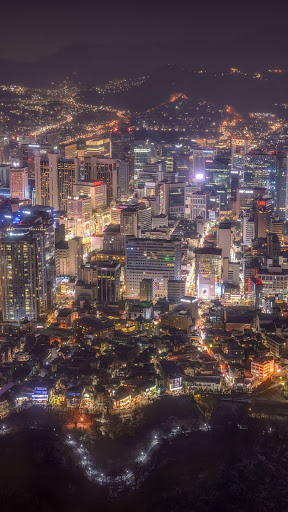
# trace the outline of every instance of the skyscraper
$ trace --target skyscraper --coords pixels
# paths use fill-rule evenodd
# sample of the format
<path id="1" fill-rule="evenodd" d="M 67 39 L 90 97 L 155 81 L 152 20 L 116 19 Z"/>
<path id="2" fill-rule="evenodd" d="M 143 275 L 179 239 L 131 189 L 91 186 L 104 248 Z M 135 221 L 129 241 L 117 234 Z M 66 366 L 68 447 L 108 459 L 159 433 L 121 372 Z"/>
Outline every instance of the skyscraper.
<path id="1" fill-rule="evenodd" d="M 152 151 L 151 144 L 147 141 L 138 141 L 134 143 L 134 179 L 137 180 L 141 171 L 142 171 L 143 167 L 143 165 L 148 164 L 151 162 Z"/>
<path id="2" fill-rule="evenodd" d="M 268 153 L 254 150 L 246 154 L 245 159 L 244 182 L 245 186 L 250 187 L 257 187 L 266 188 L 274 197 L 275 187 L 276 165 L 276 155 L 273 153 Z"/>
<path id="3" fill-rule="evenodd" d="M 36 237 L 26 229 L 18 229 L 7 232 L 6 236 L 0 239 L 0 259 L 2 298 L 2 306 L 3 320 L 9 322 L 20 321 L 27 317 L 30 320 L 36 320 L 39 316 L 40 312 L 47 307 L 46 271 L 45 262 L 45 243 L 44 236 L 40 234 Z"/>
<path id="4" fill-rule="evenodd" d="M 160 214 L 168 215 L 170 217 L 185 217 L 186 183 L 172 183 L 164 181 L 159 184 L 159 202 Z"/>
<path id="5" fill-rule="evenodd" d="M 207 153 L 213 156 L 213 151 L 200 149 L 193 149 L 193 169 L 192 178 L 191 182 L 200 182 L 200 183 L 205 181 L 206 163 Z"/>
<path id="6" fill-rule="evenodd" d="M 120 216 L 120 233 L 124 235 L 128 235 L 137 237 L 138 225 L 138 218 L 137 209 L 132 207 L 130 207 L 122 210 L 121 209 Z"/>
<path id="7" fill-rule="evenodd" d="M 79 181 L 79 171 L 80 162 L 78 158 L 72 159 L 60 158 L 59 153 L 55 153 L 43 158 L 39 155 L 35 155 L 35 174 L 36 204 L 39 205 L 43 205 L 52 207 L 56 210 L 62 210 L 67 211 L 67 198 L 73 196 L 73 188 L 77 181 Z"/>
<path id="8" fill-rule="evenodd" d="M 107 190 L 107 199 L 109 205 L 113 199 L 115 202 L 117 198 L 117 160 L 109 158 L 102 158 L 95 156 L 90 156 L 84 158 L 84 170 L 85 180 L 92 181 L 100 181 L 106 184 Z"/>
<path id="9" fill-rule="evenodd" d="M 288 161 L 286 152 L 279 152 L 276 156 L 276 176 L 275 207 L 275 213 L 279 218 L 283 220 L 288 217 L 288 210 L 287 212 L 288 204 Z"/>
<path id="10" fill-rule="evenodd" d="M 97 272 L 97 287 L 98 291 L 97 296 L 97 300 L 102 303 L 116 302 L 120 300 L 120 280 L 121 270 L 119 262 L 98 262 L 96 266 Z"/>
<path id="11" fill-rule="evenodd" d="M 226 222 L 224 223 L 220 223 L 219 226 L 217 234 L 217 245 L 221 250 L 222 248 L 222 257 L 230 259 L 232 240 L 231 224 L 230 222 Z"/>
<path id="12" fill-rule="evenodd" d="M 112 154 L 112 158 L 119 159 L 125 159 L 130 158 L 132 152 L 133 138 L 133 134 L 131 130 L 128 125 L 124 124 L 118 127 L 118 129 L 115 128 L 111 133 Z"/>
<path id="13" fill-rule="evenodd" d="M 249 150 L 249 140 L 244 138 L 243 139 L 235 138 L 232 137 L 231 142 L 231 165 L 232 169 L 236 168 L 241 169 L 244 173 L 245 163 L 245 157 Z"/>
<path id="14" fill-rule="evenodd" d="M 195 251 L 196 260 L 195 265 L 195 283 L 199 298 L 204 299 L 212 300 L 221 295 L 221 271 L 222 251 L 220 248 L 206 247 L 198 248 Z"/>

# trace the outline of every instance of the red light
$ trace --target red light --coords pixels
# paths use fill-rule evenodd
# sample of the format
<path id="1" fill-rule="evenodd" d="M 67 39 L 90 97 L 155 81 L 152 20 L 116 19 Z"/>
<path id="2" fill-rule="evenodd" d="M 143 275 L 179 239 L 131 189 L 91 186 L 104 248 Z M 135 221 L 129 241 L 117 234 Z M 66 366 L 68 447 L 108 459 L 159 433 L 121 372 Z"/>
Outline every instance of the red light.
<path id="1" fill-rule="evenodd" d="M 262 285 L 263 284 L 261 279 L 257 276 L 255 276 L 255 280 L 256 278 L 257 280 L 255 284 L 256 285 Z"/>

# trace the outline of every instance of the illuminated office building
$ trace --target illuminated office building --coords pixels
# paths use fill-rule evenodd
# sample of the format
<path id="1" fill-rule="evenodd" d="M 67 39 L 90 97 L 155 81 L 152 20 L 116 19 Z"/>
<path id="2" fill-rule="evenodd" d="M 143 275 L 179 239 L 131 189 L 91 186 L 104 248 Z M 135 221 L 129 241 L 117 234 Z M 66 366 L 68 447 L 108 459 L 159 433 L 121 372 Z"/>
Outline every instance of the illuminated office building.
<path id="1" fill-rule="evenodd" d="M 283 222 L 281 219 L 273 217 L 270 218 L 270 222 L 269 229 L 270 233 L 275 234 L 277 235 L 280 241 L 282 241 L 283 235 Z"/>
<path id="2" fill-rule="evenodd" d="M 181 251 L 181 245 L 180 241 L 174 241 L 159 239 L 141 239 L 137 238 L 128 240 L 126 244 L 126 297 L 139 299 L 140 295 L 140 284 L 143 279 L 153 279 L 155 283 L 155 298 L 168 297 L 168 280 L 180 279 Z"/>
<path id="3" fill-rule="evenodd" d="M 10 168 L 10 195 L 11 199 L 13 198 L 17 198 L 21 200 L 29 199 L 28 175 L 28 171 L 27 167 L 21 168 Z"/>
<path id="4" fill-rule="evenodd" d="M 276 154 L 270 154 L 259 151 L 252 151 L 247 153 L 245 157 L 244 184 L 248 187 L 258 187 L 265 188 L 274 196 L 275 189 L 276 183 Z"/>
<path id="5" fill-rule="evenodd" d="M 236 202 L 236 217 L 238 218 L 241 212 L 251 210 L 253 206 L 255 198 L 261 199 L 266 193 L 266 189 L 260 188 L 241 187 L 237 189 Z"/>
<path id="6" fill-rule="evenodd" d="M 84 150 L 85 156 L 91 155 L 95 156 L 111 158 L 111 140 L 110 135 L 104 136 L 99 135 L 101 136 L 95 137 L 93 137 L 85 141 L 85 148 Z"/>

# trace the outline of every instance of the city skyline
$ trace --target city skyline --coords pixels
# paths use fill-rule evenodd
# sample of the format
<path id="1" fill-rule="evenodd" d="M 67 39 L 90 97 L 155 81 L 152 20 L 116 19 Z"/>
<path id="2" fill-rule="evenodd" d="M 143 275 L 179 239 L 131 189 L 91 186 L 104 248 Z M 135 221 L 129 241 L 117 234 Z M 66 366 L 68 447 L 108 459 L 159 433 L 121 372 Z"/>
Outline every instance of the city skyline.
<path id="1" fill-rule="evenodd" d="M 3 512 L 15 510 L 93 512 L 97 506 L 104 512 L 130 510 L 148 512 L 287 511 L 288 395 L 288 79 L 286 28 L 287 7 L 210 2 L 170 6 L 166 3 L 112 3 L 42 4 L 3 5 L 0 41 L 0 493 Z"/>

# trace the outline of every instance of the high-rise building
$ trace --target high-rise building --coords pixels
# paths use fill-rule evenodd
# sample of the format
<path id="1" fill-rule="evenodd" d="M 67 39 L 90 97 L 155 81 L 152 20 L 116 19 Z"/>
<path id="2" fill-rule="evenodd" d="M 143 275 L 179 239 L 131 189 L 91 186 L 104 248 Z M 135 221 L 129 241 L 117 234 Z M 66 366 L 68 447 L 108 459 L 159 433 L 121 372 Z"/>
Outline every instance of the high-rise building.
<path id="1" fill-rule="evenodd" d="M 286 152 L 279 153 L 276 154 L 276 180 L 275 203 L 275 213 L 279 218 L 283 220 L 288 218 L 288 161 Z"/>
<path id="2" fill-rule="evenodd" d="M 239 287 L 240 283 L 240 263 L 236 262 L 230 262 L 228 258 L 229 257 L 223 257 L 223 269 L 222 278 L 223 284 L 231 284 L 235 286 Z"/>
<path id="3" fill-rule="evenodd" d="M 117 198 L 117 160 L 109 158 L 102 158 L 95 156 L 84 157 L 84 170 L 85 180 L 90 181 L 100 181 L 106 184 L 107 190 L 107 199 L 109 205 L 113 199 L 115 202 Z"/>
<path id="4" fill-rule="evenodd" d="M 148 278 L 144 279 L 140 282 L 140 301 L 145 302 L 151 302 L 154 300 L 155 296 L 155 284 L 154 279 L 146 279 Z"/>
<path id="5" fill-rule="evenodd" d="M 131 128 L 127 125 L 121 124 L 117 129 L 115 128 L 111 133 L 112 154 L 112 158 L 121 159 L 119 160 L 130 158 L 133 150 L 133 143 L 134 137 Z"/>
<path id="6" fill-rule="evenodd" d="M 50 180 L 50 169 L 48 156 L 42 157 L 41 158 L 40 153 L 35 156 L 34 160 L 35 166 L 35 201 L 36 205 L 50 206 L 50 182 L 52 181 L 52 177 Z"/>
<path id="7" fill-rule="evenodd" d="M 103 249 L 105 253 L 118 254 L 124 254 L 125 250 L 125 242 L 126 236 L 120 232 L 120 224 L 110 224 L 104 229 Z"/>
<path id="8" fill-rule="evenodd" d="M 143 279 L 154 279 L 155 283 L 155 297 L 167 297 L 168 293 L 168 283 L 169 279 L 180 279 L 181 247 L 180 241 L 174 241 L 159 239 L 150 239 L 146 238 L 140 239 L 129 239 L 126 244 L 126 296 L 129 298 L 140 298 L 140 284 Z"/>
<path id="9" fill-rule="evenodd" d="M 249 149 L 249 140 L 244 138 L 243 139 L 235 138 L 232 137 L 231 142 L 231 165 L 232 169 L 238 168 L 241 169 L 241 177 L 243 180 L 243 175 L 245 167 L 245 162 L 246 154 L 248 153 Z"/>
<path id="10" fill-rule="evenodd" d="M 237 169 L 231 169 L 230 172 L 230 185 L 231 195 L 231 199 L 235 206 L 236 202 L 237 190 L 238 190 L 240 181 L 239 170 Z"/>
<path id="11" fill-rule="evenodd" d="M 74 187 L 74 195 L 78 196 L 83 195 L 87 195 L 91 197 L 91 202 L 92 210 L 94 210 L 101 207 L 106 206 L 107 202 L 107 187 L 105 183 L 101 181 L 81 181 L 76 183 Z"/>
<path id="12" fill-rule="evenodd" d="M 86 237 L 91 236 L 93 230 L 92 227 L 92 218 L 91 197 L 83 195 L 67 199 L 67 213 L 66 224 L 67 230 L 72 232 L 73 236 Z"/>
<path id="13" fill-rule="evenodd" d="M 84 152 L 85 156 L 91 155 L 95 156 L 96 155 L 100 157 L 111 158 L 111 139 L 109 134 L 105 135 L 100 135 L 95 137 L 95 136 L 85 141 L 85 147 Z"/>
<path id="14" fill-rule="evenodd" d="M 249 210 L 251 210 L 253 206 L 255 198 L 261 199 L 266 193 L 266 189 L 260 188 L 254 188 L 242 187 L 238 189 L 237 188 L 236 210 L 236 217 L 238 218 L 241 212 Z"/>
<path id="15" fill-rule="evenodd" d="M 168 301 L 174 303 L 180 303 L 181 299 L 186 295 L 186 280 L 182 280 L 178 279 L 180 280 L 169 280 L 168 283 Z"/>
<path id="16" fill-rule="evenodd" d="M 129 192 L 130 172 L 130 168 L 131 162 L 127 159 L 125 160 L 118 160 L 117 163 L 117 180 L 119 192 L 119 196 L 123 195 L 127 195 Z"/>
<path id="17" fill-rule="evenodd" d="M 217 246 L 222 249 L 222 256 L 223 258 L 227 258 L 230 260 L 231 249 L 232 245 L 232 238 L 231 223 L 229 222 L 224 222 L 219 224 L 219 227 L 217 233 Z"/>
<path id="18" fill-rule="evenodd" d="M 55 174 L 58 178 L 56 182 L 58 186 L 58 191 L 52 184 L 51 191 L 52 193 L 51 198 L 51 202 L 50 206 L 52 206 L 57 210 L 62 210 L 67 211 L 67 203 L 68 197 L 73 196 L 73 188 L 75 184 L 79 178 L 79 161 L 76 159 L 72 160 L 59 158 L 58 155 L 49 155 L 50 172 L 52 170 L 52 179 L 54 180 Z"/>
<path id="19" fill-rule="evenodd" d="M 263 305 L 263 284 L 261 279 L 257 276 L 251 278 L 251 282 L 250 295 L 253 300 L 252 304 L 257 311 L 262 311 Z"/>
<path id="20" fill-rule="evenodd" d="M 151 162 L 152 154 L 152 147 L 149 141 L 136 141 L 138 142 L 134 142 L 134 179 L 137 181 L 141 171 L 142 171 L 143 167 L 145 164 L 149 164 Z"/>
<path id="21" fill-rule="evenodd" d="M 98 290 L 97 299 L 100 303 L 105 303 L 116 302 L 120 300 L 120 282 L 121 270 L 119 262 L 98 262 L 96 266 L 97 274 L 97 286 Z"/>
<path id="22" fill-rule="evenodd" d="M 15 229 L 7 232 L 0 240 L 0 254 L 2 301 L 2 306 L 3 320 L 10 322 L 17 322 L 27 318 L 30 320 L 36 320 L 42 311 L 46 309 L 47 305 L 46 273 L 45 256 L 45 237 L 40 233 L 36 236 L 29 232 L 29 229 Z"/>
<path id="23" fill-rule="evenodd" d="M 279 218 L 271 217 L 270 220 L 270 224 L 269 229 L 270 233 L 273 233 L 277 235 L 280 241 L 282 241 L 283 237 L 283 221 Z"/>
<path id="24" fill-rule="evenodd" d="M 172 183 L 164 181 L 159 184 L 159 210 L 161 215 L 167 215 L 172 218 L 183 217 L 185 216 L 186 186 L 186 183 L 175 182 Z"/>
<path id="25" fill-rule="evenodd" d="M 243 243 L 248 246 L 251 246 L 252 241 L 255 237 L 255 222 L 253 218 L 249 216 L 249 214 L 244 214 L 243 219 Z"/>
<path id="26" fill-rule="evenodd" d="M 209 156 L 213 157 L 213 150 L 193 149 L 193 166 L 192 179 L 189 181 L 199 183 L 205 182 L 206 168 L 206 162 L 207 154 L 209 154 Z"/>
<path id="27" fill-rule="evenodd" d="M 82 240 L 80 237 L 76 237 L 67 241 L 66 240 L 62 240 L 57 243 L 55 248 L 56 258 L 56 276 L 72 276 L 74 277 L 78 275 L 78 271 L 83 262 L 83 251 Z"/>
<path id="28" fill-rule="evenodd" d="M 27 167 L 21 168 L 10 168 L 10 198 L 17 198 L 21 200 L 29 199 L 28 175 L 28 171 Z"/>
<path id="29" fill-rule="evenodd" d="M 138 220 L 137 209 L 132 207 L 129 207 L 122 210 L 121 209 L 120 216 L 120 233 L 123 235 L 128 235 L 137 237 L 138 229 Z"/>
<path id="30" fill-rule="evenodd" d="M 80 196 L 69 198 L 67 200 L 67 212 L 68 218 L 77 219 L 82 222 L 90 222 L 92 214 L 91 202 L 91 198 L 87 195 L 80 195 Z"/>
<path id="31" fill-rule="evenodd" d="M 256 200 L 255 203 L 254 215 L 255 219 L 255 234 L 256 238 L 266 238 L 267 234 L 268 220 L 268 215 L 266 207 L 266 201 L 264 200 Z"/>
<path id="32" fill-rule="evenodd" d="M 206 247 L 195 249 L 195 255 L 196 259 L 195 264 L 195 286 L 197 290 L 199 298 L 211 300 L 221 296 L 221 273 L 222 251 L 220 248 Z"/>
<path id="33" fill-rule="evenodd" d="M 0 183 L 1 187 L 9 187 L 10 183 L 10 166 L 8 165 L 0 164 Z"/>
<path id="34" fill-rule="evenodd" d="M 78 274 L 79 267 L 82 265 L 83 261 L 83 251 L 82 238 L 78 236 L 78 237 L 73 238 L 68 240 L 69 256 L 69 275 L 72 276 L 77 276 Z"/>
<path id="35" fill-rule="evenodd" d="M 274 260 L 278 260 L 280 255 L 280 244 L 279 237 L 274 233 L 268 233 L 267 238 L 267 255 Z"/>
<path id="36" fill-rule="evenodd" d="M 116 302 L 120 300 L 120 284 L 121 270 L 120 263 L 116 261 L 115 262 L 103 261 L 104 262 L 88 263 L 79 267 L 79 279 L 86 285 L 90 285 L 93 289 L 93 297 L 101 303 L 105 303 Z"/>
<path id="37" fill-rule="evenodd" d="M 70 275 L 69 260 L 69 250 L 68 241 L 64 240 L 60 240 L 56 245 L 55 248 L 56 270 L 56 275 L 57 277 Z"/>
<path id="38" fill-rule="evenodd" d="M 153 182 L 157 184 L 161 181 L 162 181 L 164 173 L 163 166 L 164 168 L 164 162 L 162 161 L 157 161 L 159 162 L 151 163 L 145 163 L 142 165 L 142 169 L 139 170 L 138 179 L 137 178 L 138 187 L 140 184 L 144 184 L 147 182 Z"/>
<path id="39" fill-rule="evenodd" d="M 73 188 L 79 179 L 79 171 L 80 161 L 77 159 L 72 160 L 72 159 L 61 158 L 58 153 L 48 154 L 48 160 L 38 155 L 35 156 L 35 174 L 36 204 L 39 205 L 43 205 L 52 207 L 56 210 L 62 210 L 67 211 L 67 198 L 73 196 Z"/>
<path id="40" fill-rule="evenodd" d="M 274 196 L 276 181 L 276 155 L 271 153 L 267 153 L 260 151 L 254 151 L 250 152 L 246 154 L 245 159 L 244 182 L 245 186 L 250 187 L 257 187 L 266 188 Z"/>
<path id="41" fill-rule="evenodd" d="M 191 220 L 195 220 L 197 216 L 198 217 L 202 217 L 205 221 L 207 219 L 208 211 L 208 204 L 209 194 L 205 192 L 195 192 L 191 194 Z"/>
<path id="42" fill-rule="evenodd" d="M 138 214 L 138 222 L 139 226 L 143 232 L 151 230 L 152 226 L 152 211 L 151 207 L 148 207 L 143 203 L 139 205 Z"/>

